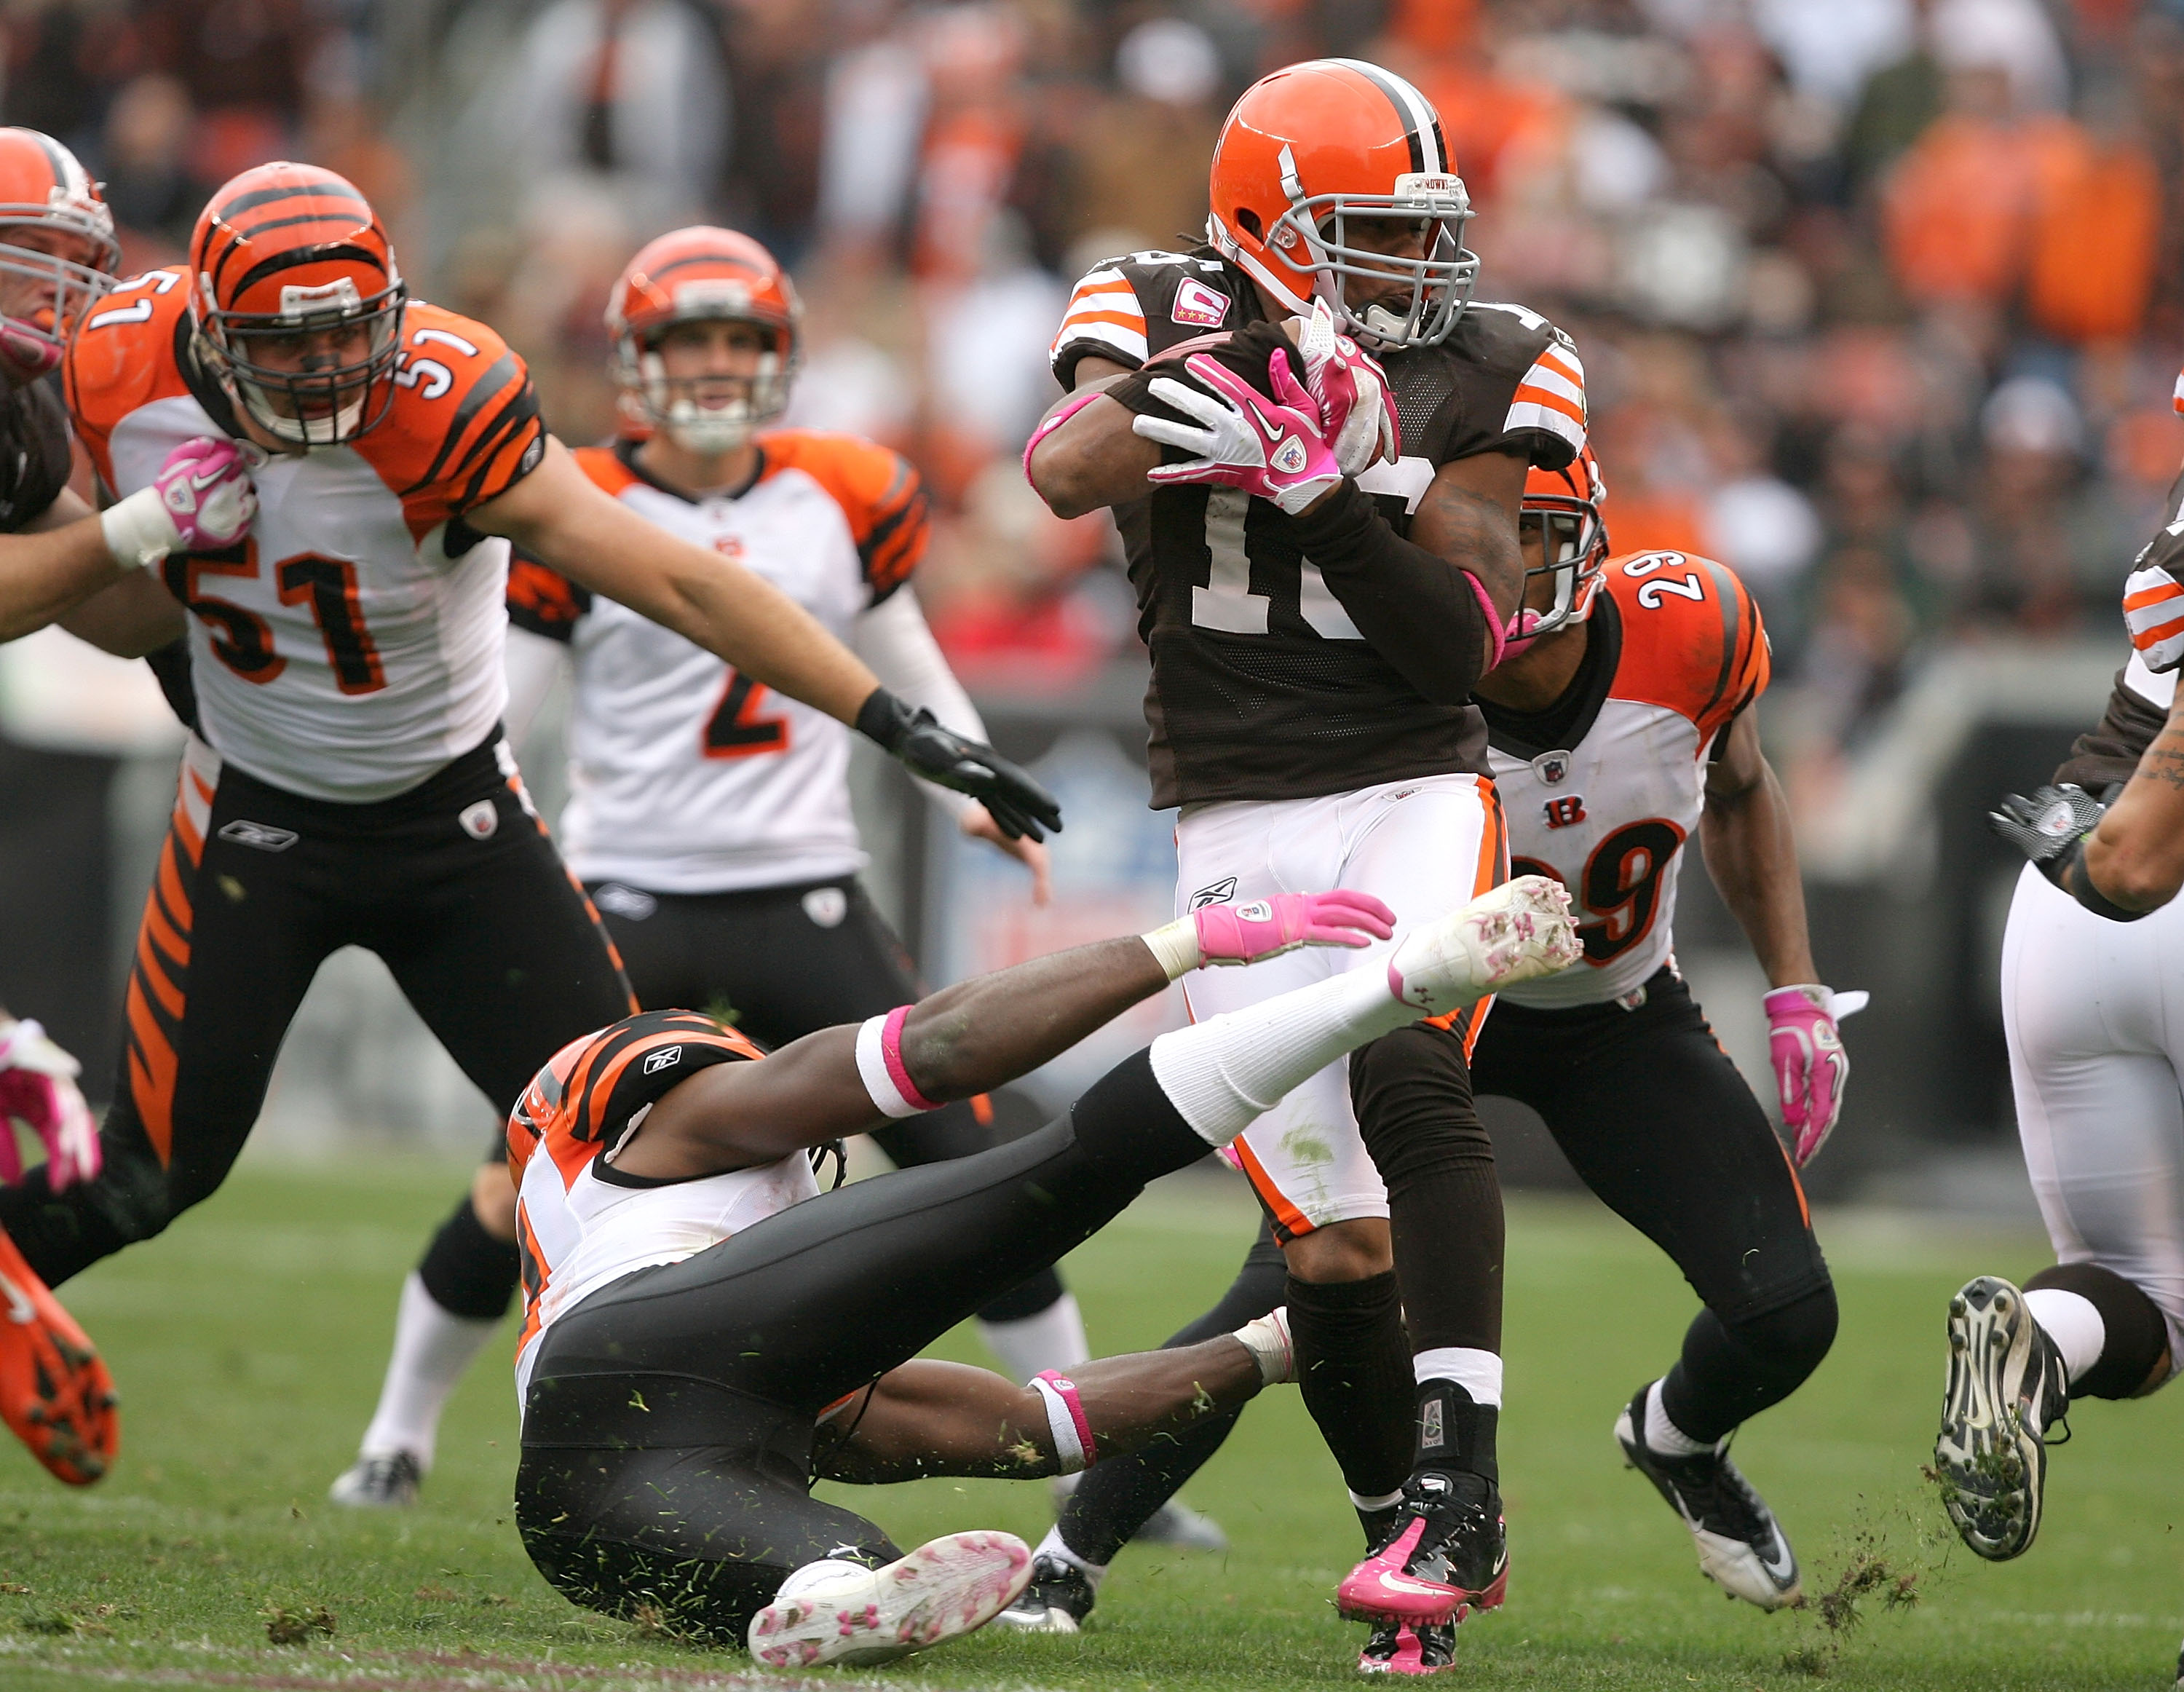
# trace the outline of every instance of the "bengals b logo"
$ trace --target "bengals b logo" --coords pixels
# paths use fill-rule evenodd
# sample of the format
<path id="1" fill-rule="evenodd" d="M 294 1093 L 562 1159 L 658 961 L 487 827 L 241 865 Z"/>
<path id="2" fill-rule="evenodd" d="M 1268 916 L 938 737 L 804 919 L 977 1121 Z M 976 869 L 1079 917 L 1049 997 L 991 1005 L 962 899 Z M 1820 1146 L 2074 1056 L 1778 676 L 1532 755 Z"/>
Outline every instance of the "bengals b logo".
<path id="1" fill-rule="evenodd" d="M 1543 807 L 1546 826 L 1552 829 L 1565 827 L 1586 821 L 1586 815 L 1582 795 L 1565 795 L 1550 799 L 1545 802 Z"/>

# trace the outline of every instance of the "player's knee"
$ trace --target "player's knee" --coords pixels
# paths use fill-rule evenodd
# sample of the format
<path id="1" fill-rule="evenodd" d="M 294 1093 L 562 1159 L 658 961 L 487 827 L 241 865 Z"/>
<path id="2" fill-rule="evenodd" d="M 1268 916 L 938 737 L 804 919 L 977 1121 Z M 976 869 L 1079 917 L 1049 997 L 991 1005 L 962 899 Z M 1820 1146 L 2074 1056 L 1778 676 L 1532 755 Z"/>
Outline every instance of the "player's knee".
<path id="1" fill-rule="evenodd" d="M 450 1315 L 477 1321 L 496 1321 L 504 1315 L 513 1300 L 518 1279 L 518 1254 L 513 1243 L 494 1238 L 482 1223 L 470 1194 L 466 1195 L 435 1235 L 419 1265 L 418 1276 L 432 1299 Z"/>
<path id="2" fill-rule="evenodd" d="M 1362 1140 L 1384 1183 L 1429 1166 L 1438 1169 L 1472 1164 L 1492 1165 L 1492 1144 L 1476 1113 L 1466 1060 L 1460 1039 L 1446 1030 L 1423 1022 L 1392 1032 L 1357 1050 L 1351 1059 L 1351 1093 Z"/>
<path id="3" fill-rule="evenodd" d="M 1301 1282 L 1323 1284 L 1361 1281 L 1390 1272 L 1394 1267 L 1389 1225 L 1383 1218 L 1360 1218 L 1326 1224 L 1295 1238 L 1284 1248 L 1288 1276 Z"/>
<path id="4" fill-rule="evenodd" d="M 102 1173 L 89 1193 L 97 1209 L 122 1244 L 139 1243 L 159 1235 L 181 1211 L 206 1194 L 178 1195 L 168 1172 L 141 1134 L 107 1133 L 100 1134 L 103 1160 Z"/>
<path id="5" fill-rule="evenodd" d="M 1801 1382 L 1815 1370 L 1830 1350 L 1837 1331 L 1839 1318 L 1838 1303 L 1831 1283 L 1826 1283 L 1789 1303 L 1755 1316 L 1723 1323 L 1736 1341 L 1754 1356 L 1763 1361 L 1769 1372 L 1786 1382 Z"/>

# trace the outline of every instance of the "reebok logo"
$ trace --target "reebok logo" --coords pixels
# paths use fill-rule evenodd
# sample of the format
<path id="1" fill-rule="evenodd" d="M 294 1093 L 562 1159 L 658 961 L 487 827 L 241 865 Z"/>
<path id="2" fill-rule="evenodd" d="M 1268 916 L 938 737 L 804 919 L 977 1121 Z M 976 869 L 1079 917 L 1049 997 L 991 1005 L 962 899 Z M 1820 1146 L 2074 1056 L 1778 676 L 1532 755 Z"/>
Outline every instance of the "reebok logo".
<path id="1" fill-rule="evenodd" d="M 655 1051 L 647 1055 L 643 1063 L 641 1072 L 645 1075 L 652 1075 L 677 1066 L 680 1062 L 683 1054 L 683 1047 L 677 1045 Z"/>
<path id="2" fill-rule="evenodd" d="M 1195 892 L 1189 899 L 1188 909 L 1192 912 L 1208 905 L 1225 902 L 1235 896 L 1238 878 L 1231 875 Z"/>
<path id="3" fill-rule="evenodd" d="M 281 853 L 292 846 L 300 838 L 297 832 L 237 818 L 223 826 L 218 832 L 218 838 L 269 853 Z"/>

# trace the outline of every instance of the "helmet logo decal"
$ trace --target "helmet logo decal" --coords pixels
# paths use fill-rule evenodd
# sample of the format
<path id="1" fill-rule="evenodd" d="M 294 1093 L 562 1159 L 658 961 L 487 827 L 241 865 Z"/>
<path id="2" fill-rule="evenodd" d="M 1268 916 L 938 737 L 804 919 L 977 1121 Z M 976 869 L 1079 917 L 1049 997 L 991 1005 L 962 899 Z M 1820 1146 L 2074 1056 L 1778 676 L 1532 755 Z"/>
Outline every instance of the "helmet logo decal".
<path id="1" fill-rule="evenodd" d="M 753 298 L 748 283 L 738 278 L 701 278 L 682 282 L 672 290 L 673 306 L 677 316 L 733 315 L 750 310 Z"/>
<path id="2" fill-rule="evenodd" d="M 1186 279 L 1180 283 L 1171 310 L 1172 320 L 1181 325 L 1217 328 L 1226 319 L 1231 301 L 1215 290 L 1194 279 Z"/>
<path id="3" fill-rule="evenodd" d="M 322 314 L 330 310 L 345 314 L 361 309 L 362 296 L 352 277 L 343 276 L 325 284 L 312 286 L 287 284 L 281 288 L 281 316 L 287 318 Z"/>

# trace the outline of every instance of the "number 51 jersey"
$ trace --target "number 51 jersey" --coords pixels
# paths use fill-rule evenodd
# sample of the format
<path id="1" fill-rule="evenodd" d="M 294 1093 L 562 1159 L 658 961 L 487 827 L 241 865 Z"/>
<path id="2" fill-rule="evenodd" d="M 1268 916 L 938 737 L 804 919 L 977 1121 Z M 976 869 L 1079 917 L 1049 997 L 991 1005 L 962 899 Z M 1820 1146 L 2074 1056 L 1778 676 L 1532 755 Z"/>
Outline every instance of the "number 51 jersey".
<path id="1" fill-rule="evenodd" d="M 1484 699 L 1493 777 L 1506 812 L 1513 874 L 1552 875 L 1570 888 L 1585 957 L 1563 971 L 1505 990 L 1503 997 L 1528 1006 L 1554 1010 L 1606 1002 L 1631 994 L 1672 957 L 1671 921 L 1683 848 L 1700 823 L 1708 764 L 1730 721 L 1764 692 L 1771 673 L 1769 646 L 1757 606 L 1731 570 L 1703 557 L 1656 551 L 1609 560 L 1588 625 L 1588 651 L 1563 699 L 1546 712 L 1519 712 Z"/>
<path id="2" fill-rule="evenodd" d="M 541 463 L 547 438 L 525 365 L 489 328 L 415 301 L 408 305 L 392 405 L 383 420 L 348 444 L 275 457 L 254 473 L 259 510 L 244 543 L 214 554 L 170 556 L 163 579 L 192 615 L 190 643 L 202 737 L 228 762 L 281 789 L 320 800 L 365 804 L 403 793 L 488 737 L 505 707 L 504 643 L 508 544 L 468 527 L 462 514 L 505 492 Z M 150 484 L 170 450 L 193 436 L 244 437 L 229 398 L 194 359 L 184 270 L 156 270 L 120 285 L 86 319 L 66 356 L 66 387 L 74 422 L 105 483 L 123 497 Z"/>

